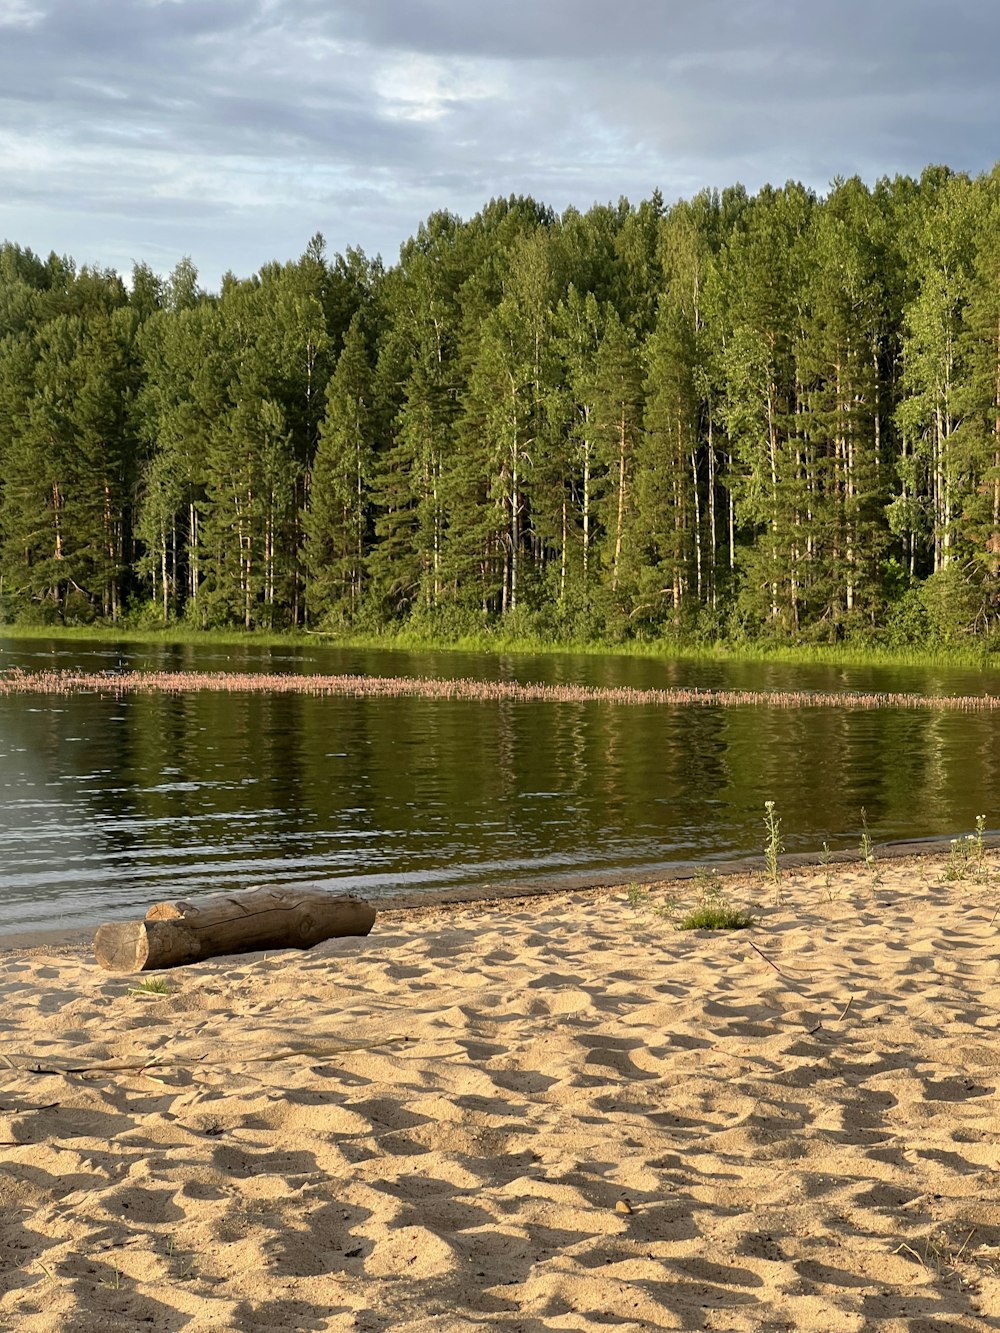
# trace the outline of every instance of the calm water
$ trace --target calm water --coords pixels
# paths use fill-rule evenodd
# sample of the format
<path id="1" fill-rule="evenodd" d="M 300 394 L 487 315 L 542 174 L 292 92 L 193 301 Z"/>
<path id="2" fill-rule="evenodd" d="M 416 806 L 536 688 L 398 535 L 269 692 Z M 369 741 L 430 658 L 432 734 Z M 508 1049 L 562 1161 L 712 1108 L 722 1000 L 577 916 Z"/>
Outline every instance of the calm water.
<path id="1" fill-rule="evenodd" d="M 999 826 L 1000 715 L 701 708 L 614 707 L 606 704 L 496 703 L 192 694 L 182 697 L 0 696 L 0 933 L 46 927 L 73 929 L 141 912 L 154 900 L 261 883 L 307 881 L 372 897 L 584 875 L 630 878 L 661 864 L 760 852 L 764 799 L 775 799 L 789 850 L 857 846 L 862 806 L 877 840 L 963 834 L 984 814 L 989 829 Z M 0 668 L 263 670 L 492 677 L 639 687 L 677 685 L 975 693 L 1000 691 L 1000 673 L 701 664 L 579 657 L 510 658 L 311 649 L 143 648 L 0 640 Z"/>

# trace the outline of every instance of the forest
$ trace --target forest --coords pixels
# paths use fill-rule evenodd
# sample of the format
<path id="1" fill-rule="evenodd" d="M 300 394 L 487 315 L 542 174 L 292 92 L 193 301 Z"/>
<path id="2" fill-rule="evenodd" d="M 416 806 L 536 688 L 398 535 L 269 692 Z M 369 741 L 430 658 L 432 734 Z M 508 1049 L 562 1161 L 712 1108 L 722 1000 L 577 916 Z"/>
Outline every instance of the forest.
<path id="1" fill-rule="evenodd" d="M 557 213 L 528 197 L 495 198 L 470 220 L 433 213 L 388 267 L 352 248 L 331 258 L 318 234 L 296 262 L 267 264 L 248 280 L 226 274 L 217 293 L 203 290 L 189 259 L 164 278 L 139 262 L 128 276 L 8 242 L 0 248 L 0 622 L 296 629 L 372 635 L 408 628 L 445 640 L 497 628 L 556 641 L 979 643 L 1000 648 L 1000 166 L 977 178 L 930 166 L 919 179 L 837 180 L 823 197 L 800 185 L 704 192 L 669 206 L 660 197 Z"/>

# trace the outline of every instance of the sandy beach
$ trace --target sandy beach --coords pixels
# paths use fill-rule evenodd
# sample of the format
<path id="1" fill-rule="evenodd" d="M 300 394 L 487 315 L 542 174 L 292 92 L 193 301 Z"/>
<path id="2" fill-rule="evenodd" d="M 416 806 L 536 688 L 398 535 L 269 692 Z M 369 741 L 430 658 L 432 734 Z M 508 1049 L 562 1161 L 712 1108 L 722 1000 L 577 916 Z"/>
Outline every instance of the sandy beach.
<path id="1" fill-rule="evenodd" d="M 724 895 L 760 918 L 747 932 L 679 932 L 674 925 L 706 885 L 641 886 L 379 916 L 369 938 L 330 941 L 310 951 L 233 956 L 159 974 L 167 994 L 135 989 L 146 977 L 108 975 L 77 945 L 0 953 L 0 1329 L 85 1333 L 108 1330 L 509 1330 L 682 1329 L 922 1333 L 995 1328 L 1000 1317 L 1000 1042 L 1000 859 L 991 850 L 984 866 L 949 880 L 945 856 L 788 870 L 777 889 L 760 874 L 724 880 Z"/>

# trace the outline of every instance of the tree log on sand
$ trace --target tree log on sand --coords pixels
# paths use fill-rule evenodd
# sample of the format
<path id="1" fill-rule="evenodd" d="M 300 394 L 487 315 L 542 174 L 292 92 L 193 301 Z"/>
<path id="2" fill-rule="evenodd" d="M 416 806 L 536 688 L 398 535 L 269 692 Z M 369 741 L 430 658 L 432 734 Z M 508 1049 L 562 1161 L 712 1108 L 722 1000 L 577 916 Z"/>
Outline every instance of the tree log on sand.
<path id="1" fill-rule="evenodd" d="M 370 904 L 352 896 L 336 896 L 312 887 L 274 889 L 259 887 L 242 892 L 206 896 L 192 901 L 164 902 L 149 907 L 144 920 L 101 924 L 96 933 L 94 945 L 97 962 L 109 972 L 134 972 L 179 966 L 216 956 L 265 949 L 308 948 L 328 938 L 369 934 L 377 914 Z"/>

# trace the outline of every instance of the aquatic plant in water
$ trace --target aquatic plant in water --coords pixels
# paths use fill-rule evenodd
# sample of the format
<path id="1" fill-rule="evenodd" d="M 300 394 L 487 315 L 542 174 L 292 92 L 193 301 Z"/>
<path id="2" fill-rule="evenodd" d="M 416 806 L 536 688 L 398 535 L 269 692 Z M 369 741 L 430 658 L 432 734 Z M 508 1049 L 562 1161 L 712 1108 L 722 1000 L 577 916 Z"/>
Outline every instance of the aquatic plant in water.
<path id="1" fill-rule="evenodd" d="M 139 693 L 292 693 L 354 697 L 399 697 L 452 700 L 614 704 L 620 706 L 814 708 L 838 708 L 855 710 L 898 709 L 974 712 L 1000 711 L 1000 695 L 955 696 L 841 691 L 765 691 L 688 688 L 649 689 L 448 678 L 236 672 L 133 672 L 27 671 L 17 668 L 0 674 L 0 695 L 97 693 L 116 696 Z"/>

